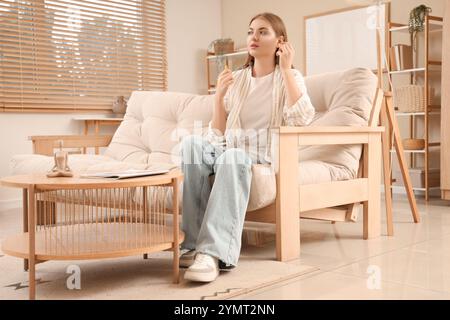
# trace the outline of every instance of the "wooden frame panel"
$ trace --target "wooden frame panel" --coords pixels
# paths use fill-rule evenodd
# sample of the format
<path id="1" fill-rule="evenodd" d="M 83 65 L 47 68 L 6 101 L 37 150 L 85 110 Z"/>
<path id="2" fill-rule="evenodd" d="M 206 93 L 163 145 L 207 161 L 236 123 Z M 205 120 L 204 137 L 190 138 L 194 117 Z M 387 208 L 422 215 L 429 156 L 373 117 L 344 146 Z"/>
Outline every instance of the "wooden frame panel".
<path id="1" fill-rule="evenodd" d="M 362 178 L 353 180 L 337 181 L 308 185 L 300 185 L 300 212 L 324 208 L 325 207 L 332 207 L 350 203 L 354 203 L 367 200 L 369 196 L 368 193 L 368 178 Z"/>
<path id="2" fill-rule="evenodd" d="M 87 150 L 83 148 L 90 148 L 107 147 L 110 143 L 112 139 L 112 136 L 106 135 L 100 135 L 96 136 L 90 135 L 64 135 L 60 136 L 33 136 L 29 137 L 33 144 L 33 153 L 51 156 L 54 154 L 54 149 L 59 147 L 59 143 L 61 140 L 63 144 L 63 148 L 79 148 L 85 150 Z M 86 151 L 82 152 L 85 153 Z"/>

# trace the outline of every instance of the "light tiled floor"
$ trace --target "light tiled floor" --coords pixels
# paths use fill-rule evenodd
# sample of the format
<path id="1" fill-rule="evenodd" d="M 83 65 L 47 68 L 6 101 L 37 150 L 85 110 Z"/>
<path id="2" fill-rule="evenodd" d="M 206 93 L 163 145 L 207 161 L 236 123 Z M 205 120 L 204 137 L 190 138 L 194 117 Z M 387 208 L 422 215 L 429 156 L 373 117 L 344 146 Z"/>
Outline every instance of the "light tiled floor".
<path id="1" fill-rule="evenodd" d="M 301 220 L 301 259 L 304 264 L 320 268 L 320 270 L 295 279 L 237 297 L 235 299 L 450 299 L 450 201 L 433 199 L 427 203 L 418 197 L 418 205 L 422 220 L 418 225 L 413 222 L 408 203 L 405 196 L 394 195 L 394 237 L 386 237 L 386 227 L 383 216 L 382 236 L 376 239 L 362 240 L 362 218 L 356 223 L 332 223 L 320 221 Z M 2 224 L 12 226 L 8 232 L 21 231 L 21 222 L 15 214 L 2 215 Z M 0 228 L 0 239 L 6 231 Z"/>
<path id="2" fill-rule="evenodd" d="M 422 220 L 418 225 L 413 222 L 406 197 L 394 194 L 394 237 L 387 237 L 384 219 L 382 226 L 382 237 L 370 240 L 362 240 L 362 222 L 330 224 L 326 222 L 301 220 L 301 258 L 305 264 L 316 266 L 321 270 L 293 281 L 250 293 L 236 299 L 450 299 L 450 201 L 443 201 L 439 199 L 432 199 L 427 203 L 418 196 L 418 205 Z"/>

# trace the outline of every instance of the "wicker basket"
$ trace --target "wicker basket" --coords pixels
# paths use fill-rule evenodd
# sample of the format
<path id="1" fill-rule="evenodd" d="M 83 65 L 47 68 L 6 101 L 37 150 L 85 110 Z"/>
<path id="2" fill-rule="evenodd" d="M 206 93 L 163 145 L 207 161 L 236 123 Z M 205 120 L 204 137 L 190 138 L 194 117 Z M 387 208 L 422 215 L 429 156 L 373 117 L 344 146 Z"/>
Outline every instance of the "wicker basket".
<path id="1" fill-rule="evenodd" d="M 214 42 L 214 52 L 216 55 L 220 55 L 228 53 L 232 53 L 234 50 L 234 41 L 230 39 L 219 39 Z"/>
<path id="2" fill-rule="evenodd" d="M 425 140 L 423 139 L 403 139 L 403 146 L 405 150 L 423 150 L 425 147 Z"/>
<path id="3" fill-rule="evenodd" d="M 394 102 L 397 109 L 401 112 L 424 112 L 426 103 L 425 102 L 424 91 L 424 87 L 420 85 L 408 85 L 400 87 L 394 89 Z M 434 89 L 430 87 L 429 92 L 429 103 L 430 103 L 434 94 Z"/>

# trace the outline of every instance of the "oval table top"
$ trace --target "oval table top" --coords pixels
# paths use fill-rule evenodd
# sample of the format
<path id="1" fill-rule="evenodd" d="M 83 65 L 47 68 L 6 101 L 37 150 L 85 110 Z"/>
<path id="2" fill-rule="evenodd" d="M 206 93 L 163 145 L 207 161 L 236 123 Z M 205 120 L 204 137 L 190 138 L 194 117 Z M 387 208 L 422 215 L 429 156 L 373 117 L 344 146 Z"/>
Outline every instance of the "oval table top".
<path id="1" fill-rule="evenodd" d="M 0 179 L 0 185 L 6 187 L 22 188 L 23 189 L 34 186 L 38 189 L 43 190 L 79 189 L 113 188 L 122 188 L 133 187 L 152 186 L 168 184 L 172 183 L 173 179 L 182 179 L 183 175 L 180 168 L 174 168 L 167 173 L 141 177 L 121 179 L 101 178 L 82 178 L 75 173 L 73 177 L 58 177 L 50 178 L 45 175 L 47 174 L 31 174 L 11 176 Z"/>

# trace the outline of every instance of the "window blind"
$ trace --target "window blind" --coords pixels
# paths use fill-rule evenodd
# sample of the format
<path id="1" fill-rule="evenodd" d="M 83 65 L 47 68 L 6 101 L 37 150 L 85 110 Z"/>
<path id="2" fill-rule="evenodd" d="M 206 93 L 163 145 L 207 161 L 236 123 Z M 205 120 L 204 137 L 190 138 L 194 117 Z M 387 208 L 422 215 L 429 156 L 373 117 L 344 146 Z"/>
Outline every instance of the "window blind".
<path id="1" fill-rule="evenodd" d="M 165 17 L 165 0 L 0 0 L 0 111 L 23 112 L 111 111 L 114 97 L 122 95 L 128 97 L 133 90 L 167 90 L 167 75 Z"/>

